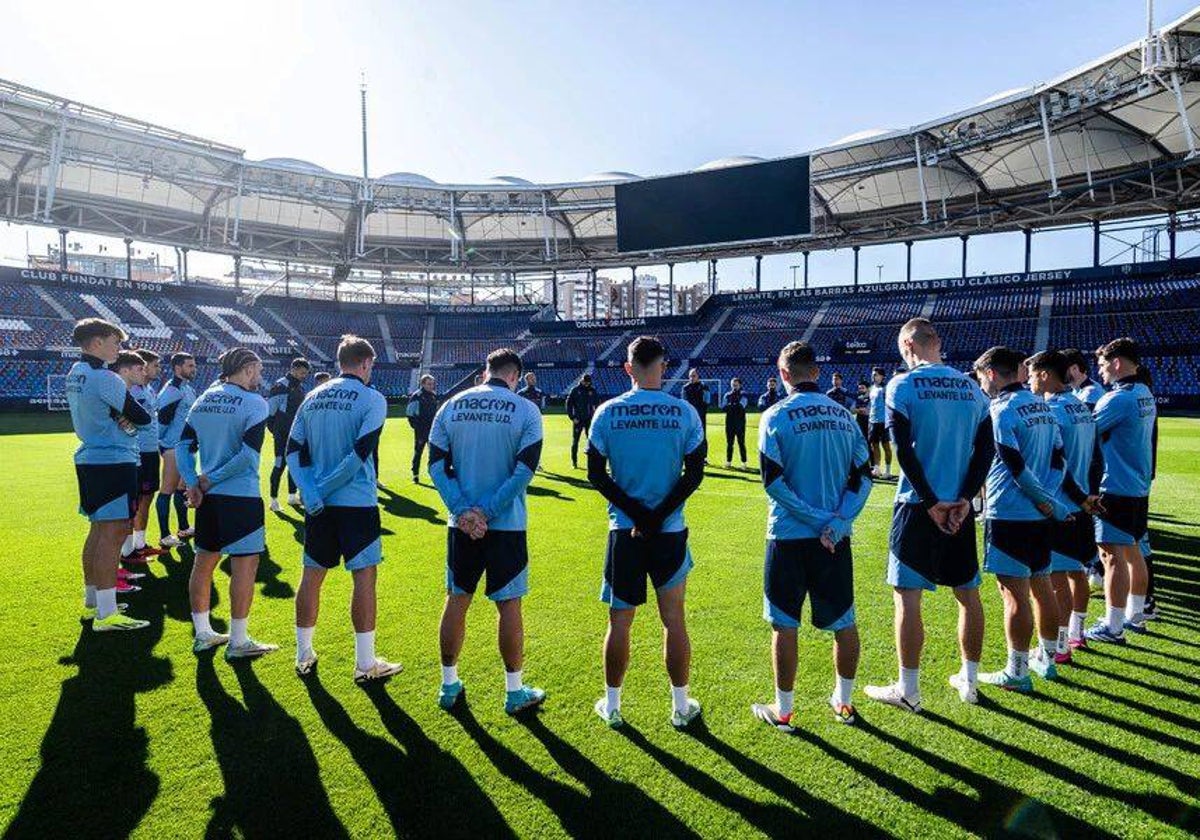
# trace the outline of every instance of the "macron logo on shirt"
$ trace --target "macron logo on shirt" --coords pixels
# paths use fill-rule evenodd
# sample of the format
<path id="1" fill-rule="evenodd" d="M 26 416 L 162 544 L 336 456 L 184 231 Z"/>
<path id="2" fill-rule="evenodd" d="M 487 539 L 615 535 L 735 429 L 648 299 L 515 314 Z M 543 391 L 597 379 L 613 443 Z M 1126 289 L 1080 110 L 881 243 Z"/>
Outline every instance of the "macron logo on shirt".
<path id="1" fill-rule="evenodd" d="M 481 396 L 465 396 L 452 402 L 452 413 L 449 419 L 453 422 L 480 422 L 504 424 L 512 424 L 512 415 L 517 411 L 518 406 L 514 399 L 506 397 Z"/>

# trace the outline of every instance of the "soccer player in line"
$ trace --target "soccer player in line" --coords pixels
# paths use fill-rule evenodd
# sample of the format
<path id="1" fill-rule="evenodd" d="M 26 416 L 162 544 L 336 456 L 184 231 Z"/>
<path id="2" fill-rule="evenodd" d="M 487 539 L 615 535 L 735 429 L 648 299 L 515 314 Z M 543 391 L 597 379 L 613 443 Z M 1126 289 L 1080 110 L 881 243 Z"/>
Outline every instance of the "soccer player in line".
<path id="1" fill-rule="evenodd" d="M 775 678 L 775 703 L 752 705 L 754 715 L 786 732 L 793 731 L 794 686 L 798 663 L 798 631 L 803 601 L 810 601 L 810 622 L 818 629 L 833 633 L 834 689 L 829 699 L 836 721 L 851 724 L 857 720 L 852 695 L 861 647 L 855 619 L 850 528 L 867 501 L 872 487 L 868 447 L 850 410 L 819 392 L 816 356 L 810 345 L 792 341 L 781 350 L 777 366 L 790 394 L 760 420 L 759 445 L 762 480 L 769 498 L 764 583 L 764 618 L 772 625 L 772 654 Z"/>
<path id="2" fill-rule="evenodd" d="M 134 389 L 144 381 L 144 361 L 135 351 L 122 349 L 119 353 L 117 359 L 109 368 L 118 375 L 131 395 L 137 400 Z M 118 564 L 117 573 L 117 591 L 118 595 L 140 591 L 140 587 L 130 582 L 144 576 L 129 571 L 122 564 Z M 120 413 L 115 419 L 123 432 L 132 439 L 131 443 L 136 451 L 139 451 L 141 436 L 150 424 L 140 426 L 136 425 Z M 132 562 L 132 530 L 134 522 L 131 514 L 124 541 L 121 548 L 121 562 Z M 136 513 L 137 501 L 135 497 L 133 513 Z M 142 408 L 147 408 L 139 402 Z"/>
<path id="3" fill-rule="evenodd" d="M 520 599 L 528 592 L 528 567 L 526 489 L 538 467 L 543 441 L 541 413 L 533 402 L 513 393 L 523 371 L 520 356 L 510 349 L 499 349 L 488 355 L 486 370 L 489 378 L 483 385 L 463 391 L 443 403 L 436 416 L 430 438 L 430 476 L 449 512 L 447 540 L 447 594 L 440 630 L 442 681 L 438 701 L 443 709 L 451 710 L 466 691 L 456 669 L 466 630 L 466 614 L 481 577 L 486 574 L 485 596 L 497 604 L 499 615 L 499 647 L 505 670 L 506 712 L 512 715 L 543 703 L 545 691 L 525 685 L 523 678 L 524 637 Z"/>
<path id="4" fill-rule="evenodd" d="M 148 425 L 150 417 L 138 404 L 119 375 L 105 367 L 118 359 L 125 334 L 119 327 L 96 317 L 78 321 L 71 338 L 83 353 L 81 359 L 72 365 L 65 384 L 73 428 L 81 443 L 74 454 L 80 501 L 80 511 L 91 523 L 81 554 L 85 591 L 83 618 L 93 620 L 92 630 L 98 632 L 137 630 L 148 626 L 148 622 L 124 616 L 116 600 L 120 547 L 129 527 L 137 496 L 137 443 L 117 421 L 121 417 L 134 426 Z"/>
<path id="5" fill-rule="evenodd" d="M 784 398 L 785 394 L 781 394 L 778 387 L 778 380 L 774 377 L 769 377 L 766 384 L 766 390 L 759 397 L 757 401 L 757 406 L 760 411 L 765 411 L 777 403 Z"/>
<path id="6" fill-rule="evenodd" d="M 1091 378 L 1089 360 L 1079 349 L 1066 349 L 1061 352 L 1068 364 L 1067 384 L 1075 396 L 1094 411 L 1096 405 L 1106 392 L 1103 386 Z"/>
<path id="7" fill-rule="evenodd" d="M 305 394 L 303 383 L 308 376 L 311 368 L 310 363 L 301 356 L 291 360 L 288 372 L 273 383 L 268 395 L 268 427 L 273 439 L 274 462 L 269 481 L 270 505 L 271 512 L 278 512 L 282 509 L 278 501 L 281 479 L 286 468 L 285 458 L 289 432 L 296 413 Z M 288 505 L 298 506 L 301 502 L 293 476 L 288 469 Z"/>
<path id="8" fill-rule="evenodd" d="M 256 657 L 279 648 L 250 638 L 247 628 L 259 558 L 265 547 L 264 510 L 259 477 L 260 454 L 266 430 L 268 407 L 258 392 L 263 364 L 257 355 L 244 348 L 232 348 L 220 356 L 220 377 L 190 407 L 175 450 L 176 462 L 186 486 L 188 503 L 196 509 L 195 557 L 189 581 L 189 594 L 194 633 L 193 650 L 198 653 L 226 643 L 225 660 Z M 230 634 L 215 633 L 209 617 L 213 573 L 223 554 L 231 556 L 230 603 Z M 195 459 L 199 454 L 199 472 Z"/>
<path id="9" fill-rule="evenodd" d="M 1051 578 L 1058 605 L 1058 632 L 1055 662 L 1062 665 L 1071 662 L 1071 649 L 1087 646 L 1083 635 L 1090 596 L 1086 570 L 1098 557 L 1091 511 L 1098 501 L 1099 481 L 1102 471 L 1094 420 L 1091 411 L 1067 386 L 1068 367 L 1066 355 L 1055 351 L 1043 351 L 1027 360 L 1030 391 L 1044 399 L 1051 408 L 1059 426 L 1068 474 L 1077 482 L 1086 480 L 1088 497 L 1083 505 L 1076 504 L 1061 487 L 1057 495 L 1059 502 L 1071 509 L 1071 516 L 1064 522 L 1054 524 L 1051 539 Z"/>
<path id="10" fill-rule="evenodd" d="M 746 411 L 749 399 L 743 393 L 740 379 L 735 377 L 730 380 L 730 389 L 723 397 L 723 409 L 725 416 L 726 450 L 726 469 L 731 468 L 735 441 L 737 444 L 743 468 L 747 467 L 747 459 L 745 439 L 746 425 Z"/>
<path id="11" fill-rule="evenodd" d="M 1148 499 L 1154 474 L 1157 437 L 1156 399 L 1143 380 L 1145 376 L 1140 367 L 1140 350 L 1131 338 L 1117 338 L 1096 351 L 1102 380 L 1112 388 L 1098 401 L 1094 413 L 1105 468 L 1100 485 L 1100 506 L 1096 519 L 1096 539 L 1105 572 L 1106 615 L 1087 630 L 1088 641 L 1125 644 L 1125 630 L 1145 632 L 1143 610 L 1149 582 L 1147 564 L 1138 543 L 1148 529 Z"/>
<path id="12" fill-rule="evenodd" d="M 427 373 L 420 377 L 420 386 L 417 391 L 409 395 L 406 410 L 406 418 L 414 433 L 414 451 L 411 468 L 412 480 L 419 484 L 421 458 L 427 443 L 439 402 L 436 390 L 436 379 Z"/>
<path id="13" fill-rule="evenodd" d="M 876 477 L 891 479 L 892 448 L 889 439 L 887 427 L 885 372 L 883 368 L 875 367 L 872 373 L 872 384 L 868 390 L 869 402 L 868 416 L 869 428 L 868 441 L 870 445 L 871 461 Z M 880 449 L 886 465 L 882 473 L 879 469 L 881 462 Z"/>
<path id="14" fill-rule="evenodd" d="M 995 346 L 984 352 L 973 365 L 984 391 L 992 398 L 990 409 L 996 454 L 987 477 L 986 490 L 984 570 L 995 575 L 1005 604 L 1005 628 L 1008 645 L 1008 661 L 1002 670 L 979 675 L 981 682 L 1024 693 L 1032 690 L 1030 671 L 1047 680 L 1057 679 L 1055 659 L 1058 633 L 1058 604 L 1050 578 L 1051 544 L 1055 530 L 1069 527 L 1063 522 L 1071 511 L 1055 498 L 1060 489 L 1074 486 L 1066 474 L 1060 429 L 1051 406 L 1022 385 L 1020 373 L 1026 355 L 1010 348 Z M 1033 657 L 1029 649 L 1036 622 L 1039 644 Z M 1075 500 L 1082 498 L 1077 487 L 1067 493 Z"/>
<path id="15" fill-rule="evenodd" d="M 647 601 L 647 577 L 654 588 L 659 614 L 664 630 L 664 656 L 671 687 L 672 704 L 671 721 L 676 728 L 684 728 L 701 714 L 700 703 L 689 696 L 691 646 L 685 619 L 686 579 L 694 563 L 687 545 L 688 532 L 683 513 L 684 503 L 701 484 L 707 447 L 696 411 L 688 403 L 662 392 L 662 379 L 666 371 L 665 348 L 657 338 L 642 335 L 628 345 L 625 370 L 632 380 L 632 389 L 603 405 L 596 413 L 587 453 L 589 482 L 608 500 L 609 534 L 600 599 L 611 607 L 604 645 L 605 696 L 595 703 L 594 710 L 611 728 L 622 726 L 621 692 L 630 657 L 630 632 L 637 608 Z"/>
<path id="16" fill-rule="evenodd" d="M 315 373 L 314 378 L 314 387 L 318 386 L 326 382 L 330 381 L 332 377 L 330 373 L 323 371 Z"/>
<path id="17" fill-rule="evenodd" d="M 132 532 L 122 549 L 122 560 L 126 563 L 146 564 L 150 557 L 162 554 L 165 550 L 147 545 L 146 534 L 151 502 L 160 485 L 161 459 L 159 448 L 159 426 L 157 416 L 157 391 L 153 386 L 160 374 L 160 355 L 147 349 L 134 350 L 144 363 L 138 383 L 130 387 L 130 392 L 141 407 L 149 414 L 151 422 L 138 428 L 138 445 L 140 453 L 139 476 L 139 493 Z M 126 575 L 130 580 L 134 575 Z"/>
<path id="18" fill-rule="evenodd" d="M 889 382 L 886 395 L 887 421 L 902 473 L 898 484 L 891 528 L 887 580 L 894 589 L 896 643 L 900 667 L 896 684 L 865 687 L 867 697 L 916 713 L 922 709 L 918 670 L 925 636 L 921 612 L 922 593 L 942 585 L 952 587 L 959 606 L 958 638 L 962 660 L 961 670 L 949 679 L 964 702 L 977 702 L 978 667 L 982 648 L 984 616 L 978 590 L 980 580 L 971 501 L 982 487 L 995 451 L 987 398 L 973 380 L 942 361 L 940 336 L 929 320 L 916 317 L 902 326 L 898 338 L 899 352 L 909 369 Z"/>
<path id="19" fill-rule="evenodd" d="M 578 450 L 580 438 L 589 436 L 594 416 L 600 402 L 590 374 L 584 374 L 578 384 L 571 389 L 566 400 L 566 408 L 568 416 L 572 423 L 572 434 L 571 457 L 573 467 L 578 469 Z"/>
<path id="20" fill-rule="evenodd" d="M 371 457 L 388 414 L 386 399 L 379 391 L 368 387 L 376 355 L 368 340 L 352 335 L 344 335 L 336 352 L 341 375 L 314 389 L 302 403 L 292 424 L 287 449 L 288 470 L 301 488 L 305 504 L 305 529 L 302 578 L 296 594 L 296 672 L 302 677 L 312 672 L 318 662 L 313 642 L 322 586 L 327 572 L 343 561 L 352 578 L 351 617 L 355 632 L 355 681 L 361 684 L 383 680 L 401 672 L 402 666 L 375 656 L 377 567 L 381 560 L 381 527 L 374 462 Z"/>
<path id="21" fill-rule="evenodd" d="M 865 440 L 869 439 L 869 408 L 870 400 L 868 383 L 864 380 L 859 380 L 853 408 L 859 428 Z"/>
<path id="22" fill-rule="evenodd" d="M 826 396 L 839 405 L 849 410 L 853 413 L 856 406 L 856 397 L 843 387 L 843 375 L 836 371 L 832 376 L 832 387 L 825 392 Z"/>
<path id="23" fill-rule="evenodd" d="M 517 394 L 532 402 L 538 408 L 539 412 L 544 410 L 546 406 L 546 394 L 537 387 L 537 379 L 536 374 L 531 371 L 524 374 L 524 378 L 525 386 L 518 390 Z"/>
<path id="24" fill-rule="evenodd" d="M 183 540 L 195 534 L 188 521 L 187 503 L 180 474 L 176 462 L 175 448 L 178 443 L 188 412 L 196 399 L 193 383 L 197 370 L 195 358 L 187 352 L 175 352 L 170 358 L 172 377 L 157 394 L 159 445 L 162 461 L 162 478 L 156 503 L 156 509 L 160 532 L 160 546 L 170 549 L 179 546 Z M 177 533 L 170 531 L 169 518 L 173 501 L 180 529 Z"/>

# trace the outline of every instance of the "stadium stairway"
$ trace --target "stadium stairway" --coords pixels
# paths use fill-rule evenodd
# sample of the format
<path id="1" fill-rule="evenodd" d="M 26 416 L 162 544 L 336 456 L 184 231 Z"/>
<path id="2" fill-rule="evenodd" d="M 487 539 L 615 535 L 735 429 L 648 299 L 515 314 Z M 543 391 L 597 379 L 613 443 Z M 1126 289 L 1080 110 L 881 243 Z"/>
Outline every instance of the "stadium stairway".
<path id="1" fill-rule="evenodd" d="M 611 355 L 623 346 L 625 346 L 632 331 L 625 331 L 616 337 L 603 352 L 599 355 L 595 361 L 589 364 L 588 369 L 589 374 L 594 371 L 597 362 L 603 362 L 608 360 Z"/>
<path id="2" fill-rule="evenodd" d="M 429 370 L 433 360 L 433 343 L 436 326 L 436 316 L 430 314 L 426 320 L 422 337 L 422 350 L 420 364 L 411 372 L 409 392 L 416 392 L 422 371 Z"/>
<path id="3" fill-rule="evenodd" d="M 202 326 L 184 309 L 171 299 L 165 297 L 164 302 L 169 309 L 177 315 L 198 335 L 210 342 L 222 352 L 228 349 L 228 343 L 222 334 L 211 332 Z"/>
<path id="4" fill-rule="evenodd" d="M 688 358 L 681 359 L 678 367 L 670 373 L 667 379 L 681 379 L 685 377 L 690 366 L 692 358 L 700 358 L 704 349 L 734 312 L 734 307 L 727 307 L 713 323 L 710 328 L 692 350 Z"/>
<path id="5" fill-rule="evenodd" d="M 382 313 L 377 313 L 377 321 L 383 342 L 387 360 L 393 363 L 397 361 L 397 355 L 388 322 L 386 316 Z"/>
<path id="6" fill-rule="evenodd" d="M 918 316 L 922 318 L 931 319 L 938 297 L 936 293 L 932 293 L 927 296 Z"/>
<path id="7" fill-rule="evenodd" d="M 265 308 L 261 310 L 278 324 L 289 334 L 308 348 L 313 358 L 322 362 L 327 362 L 331 361 L 327 355 L 315 344 L 309 340 L 279 314 L 269 308 Z"/>
<path id="8" fill-rule="evenodd" d="M 1050 346 L 1050 330 L 1054 296 L 1053 286 L 1047 285 L 1042 287 L 1040 298 L 1038 317 L 1034 346 L 1036 348 L 1046 348 Z"/>
<path id="9" fill-rule="evenodd" d="M 801 337 L 801 342 L 810 343 L 816 330 L 823 321 L 831 305 L 830 301 L 826 299 L 822 304 L 811 320 Z"/>
<path id="10" fill-rule="evenodd" d="M 29 287 L 52 309 L 58 314 L 60 318 L 73 323 L 77 320 L 76 317 L 42 287 L 35 285 Z"/>

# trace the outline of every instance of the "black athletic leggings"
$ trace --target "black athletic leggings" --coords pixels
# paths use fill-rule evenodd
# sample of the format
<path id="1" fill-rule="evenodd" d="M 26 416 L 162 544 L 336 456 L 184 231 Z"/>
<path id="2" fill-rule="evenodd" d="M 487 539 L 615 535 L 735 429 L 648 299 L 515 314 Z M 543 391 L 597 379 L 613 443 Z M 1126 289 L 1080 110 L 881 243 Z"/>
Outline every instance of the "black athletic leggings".
<path id="1" fill-rule="evenodd" d="M 590 433 L 591 418 L 583 422 L 574 421 L 572 429 L 572 439 L 571 456 L 573 465 L 577 463 L 579 442 L 582 436 L 586 433 Z"/>

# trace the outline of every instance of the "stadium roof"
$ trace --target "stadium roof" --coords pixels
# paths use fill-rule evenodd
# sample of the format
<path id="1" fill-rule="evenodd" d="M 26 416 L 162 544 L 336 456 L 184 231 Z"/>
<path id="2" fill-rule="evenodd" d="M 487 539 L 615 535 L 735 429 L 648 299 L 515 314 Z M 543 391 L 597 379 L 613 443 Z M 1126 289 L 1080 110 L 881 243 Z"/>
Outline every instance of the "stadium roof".
<path id="1" fill-rule="evenodd" d="M 864 131 L 812 152 L 813 236 L 637 255 L 616 253 L 614 186 L 639 177 L 626 172 L 605 172 L 567 183 L 536 184 L 512 175 L 499 175 L 482 184 L 440 184 L 420 174 L 403 172 L 367 179 L 285 157 L 249 161 L 241 150 L 0 80 L 0 210 L 7 219 L 247 257 L 370 268 L 448 272 L 577 268 L 830 248 L 1124 218 L 1189 209 L 1200 204 L 1200 167 L 1195 126 L 1200 119 L 1200 13 L 1200 7 L 1150 36 L 1036 87 L 1005 92 L 966 110 L 906 129 Z M 752 164 L 761 159 L 742 155 L 704 164 L 699 169 Z"/>

